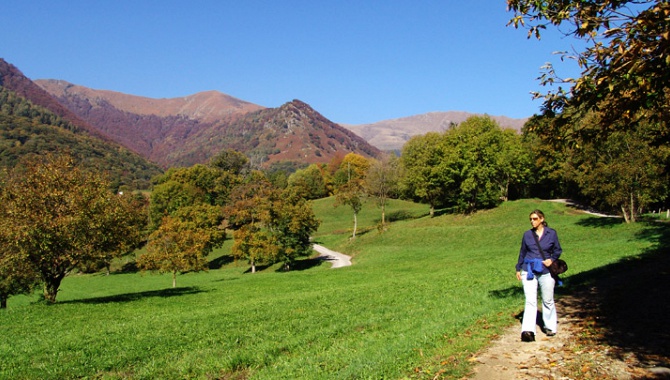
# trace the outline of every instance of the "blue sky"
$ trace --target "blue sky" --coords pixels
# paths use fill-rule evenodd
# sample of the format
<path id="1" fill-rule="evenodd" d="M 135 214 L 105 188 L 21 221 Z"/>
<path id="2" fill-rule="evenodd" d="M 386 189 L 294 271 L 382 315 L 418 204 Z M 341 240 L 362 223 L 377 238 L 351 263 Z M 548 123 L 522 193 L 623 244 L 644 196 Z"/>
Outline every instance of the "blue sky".
<path id="1" fill-rule="evenodd" d="M 570 50 L 575 41 L 552 31 L 546 32 L 541 41 L 526 38 L 526 31 L 505 26 L 513 14 L 507 12 L 505 0 L 320 1 L 308 0 L 164 1 L 120 0 L 3 0 L 0 8 L 0 57 L 15 65 L 30 79 L 60 79 L 88 87 L 156 98 L 180 97 L 208 90 L 215 90 L 267 107 L 276 107 L 294 99 L 303 100 L 332 121 L 349 124 L 361 124 L 437 111 L 463 111 L 521 118 L 539 112 L 541 101 L 531 99 L 530 91 L 542 90 L 537 79 L 542 65 L 552 61 L 563 76 L 576 76 L 580 71 L 574 62 L 562 64 L 553 51 Z"/>

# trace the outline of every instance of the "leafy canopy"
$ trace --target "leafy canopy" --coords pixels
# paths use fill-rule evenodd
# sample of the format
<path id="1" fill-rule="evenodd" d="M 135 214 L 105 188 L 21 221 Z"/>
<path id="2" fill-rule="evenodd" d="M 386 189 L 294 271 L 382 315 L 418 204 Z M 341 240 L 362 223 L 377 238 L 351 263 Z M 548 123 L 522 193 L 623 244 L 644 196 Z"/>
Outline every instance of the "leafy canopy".
<path id="1" fill-rule="evenodd" d="M 566 34 L 585 40 L 587 48 L 573 56 L 583 70 L 580 78 L 558 78 L 551 69 L 542 77 L 543 83 L 565 82 L 571 86 L 568 92 L 562 89 L 545 95 L 545 109 L 558 112 L 569 106 L 573 106 L 588 110 L 602 110 L 603 128 L 615 121 L 630 121 L 643 117 L 667 123 L 670 117 L 669 86 L 670 80 L 670 3 L 664 0 L 594 0 L 590 1 L 572 0 L 507 0 L 508 8 L 516 14 L 509 23 L 516 27 L 527 27 L 531 36 L 540 38 L 542 30 L 551 25 L 558 27 Z"/>
<path id="2" fill-rule="evenodd" d="M 132 197 L 115 194 L 109 190 L 109 182 L 100 172 L 83 170 L 70 155 L 47 155 L 40 157 L 32 157 L 13 169 L 4 173 L 0 195 L 0 241 L 5 242 L 4 252 L 21 265 L 27 264 L 38 274 L 44 285 L 44 298 L 50 302 L 55 302 L 59 286 L 64 276 L 82 263 L 99 260 L 127 252 L 139 244 L 146 219 L 143 208 L 137 206 Z"/>

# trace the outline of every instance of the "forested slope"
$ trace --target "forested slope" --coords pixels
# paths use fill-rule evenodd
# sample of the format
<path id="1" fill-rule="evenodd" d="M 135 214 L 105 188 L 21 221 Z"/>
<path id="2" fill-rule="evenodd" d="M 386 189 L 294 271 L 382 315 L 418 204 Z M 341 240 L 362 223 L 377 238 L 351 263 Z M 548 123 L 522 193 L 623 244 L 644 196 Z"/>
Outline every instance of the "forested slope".
<path id="1" fill-rule="evenodd" d="M 128 189 L 145 189 L 149 187 L 151 177 L 160 173 L 160 168 L 131 151 L 116 144 L 91 136 L 85 131 L 42 107 L 36 105 L 0 85 L 0 167 L 13 167 L 22 156 L 58 151 L 68 151 L 88 167 L 106 172 L 110 177 L 115 188 L 125 185 Z"/>

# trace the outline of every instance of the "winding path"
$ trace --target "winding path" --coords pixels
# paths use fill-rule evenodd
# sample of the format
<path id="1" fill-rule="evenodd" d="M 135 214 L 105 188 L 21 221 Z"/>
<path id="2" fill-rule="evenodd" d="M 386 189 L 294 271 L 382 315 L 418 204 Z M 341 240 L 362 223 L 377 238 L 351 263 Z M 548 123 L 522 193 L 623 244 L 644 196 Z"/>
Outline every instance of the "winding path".
<path id="1" fill-rule="evenodd" d="M 333 251 L 327 248 L 317 244 L 313 244 L 313 249 L 322 255 L 317 258 L 333 263 L 331 269 L 333 269 L 352 265 L 351 261 L 351 257 L 338 252 Z"/>

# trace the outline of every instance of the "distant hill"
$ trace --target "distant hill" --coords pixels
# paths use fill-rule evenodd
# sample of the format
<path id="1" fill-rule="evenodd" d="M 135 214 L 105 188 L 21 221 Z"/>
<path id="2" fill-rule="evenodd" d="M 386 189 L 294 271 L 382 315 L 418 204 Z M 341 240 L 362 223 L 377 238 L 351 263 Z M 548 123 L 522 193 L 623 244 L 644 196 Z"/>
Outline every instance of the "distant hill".
<path id="1" fill-rule="evenodd" d="M 376 123 L 356 125 L 346 125 L 344 126 L 362 137 L 371 144 L 380 149 L 385 151 L 400 150 L 406 141 L 410 139 L 412 136 L 425 134 L 429 132 L 441 132 L 449 128 L 450 125 L 461 123 L 470 117 L 476 115 L 472 113 L 455 111 L 447 112 L 434 112 L 407 117 L 376 122 Z M 514 119 L 503 116 L 489 116 L 494 120 L 498 122 L 501 127 L 506 128 L 510 128 L 520 131 L 527 119 Z"/>
<path id="2" fill-rule="evenodd" d="M 266 166 L 285 161 L 298 166 L 307 163 L 328 162 L 336 156 L 354 152 L 369 157 L 377 156 L 380 151 L 352 132 L 328 120 L 305 103 L 295 100 L 277 108 L 266 108 L 234 98 L 216 91 L 208 91 L 181 98 L 157 99 L 141 97 L 103 90 L 96 90 L 58 80 L 36 80 L 37 84 L 80 118 L 120 143 L 164 167 L 175 166 L 186 166 L 206 162 L 223 149 L 232 148 L 247 154 L 257 164 Z"/>

